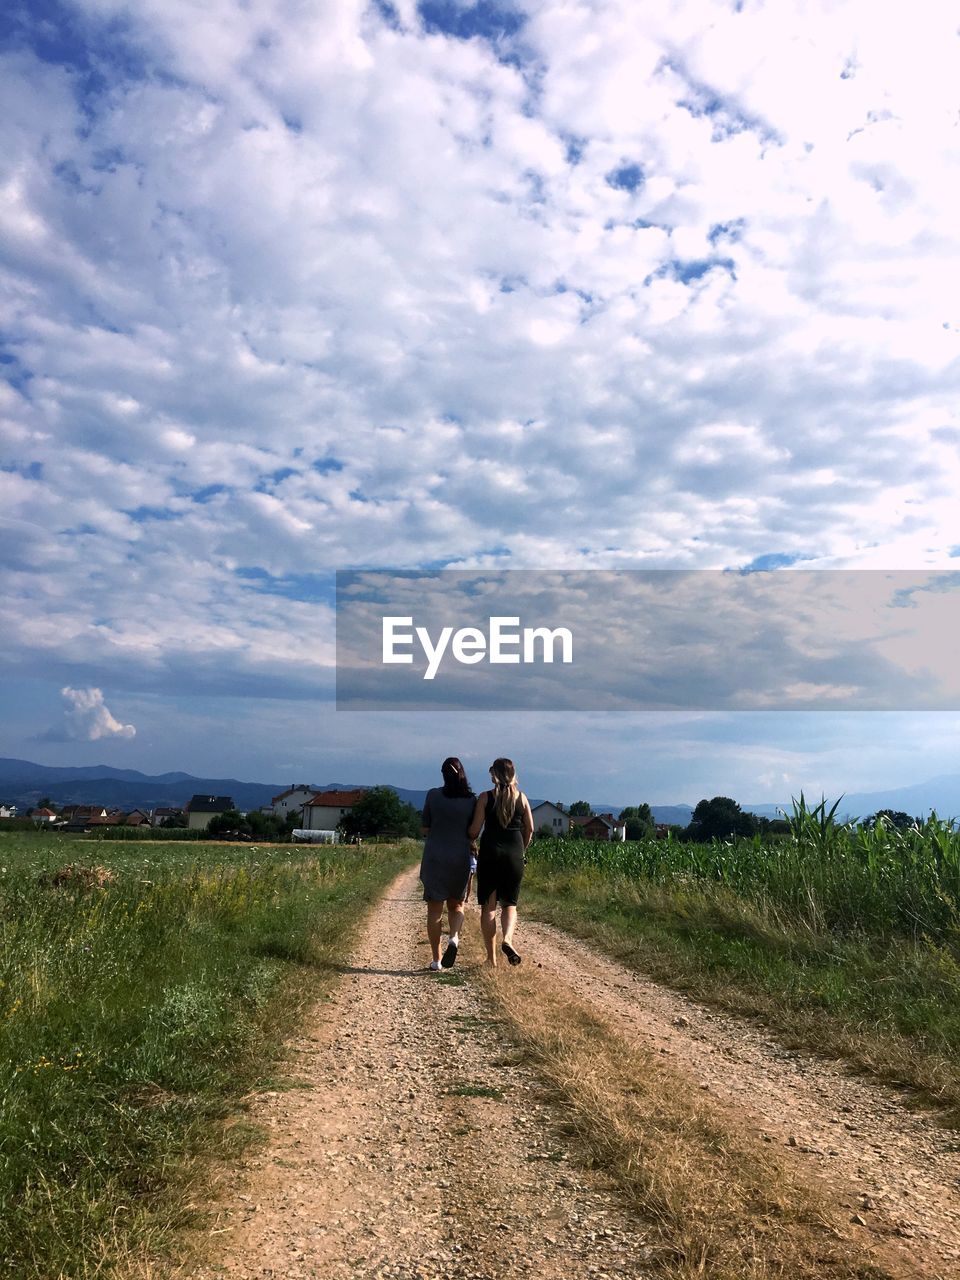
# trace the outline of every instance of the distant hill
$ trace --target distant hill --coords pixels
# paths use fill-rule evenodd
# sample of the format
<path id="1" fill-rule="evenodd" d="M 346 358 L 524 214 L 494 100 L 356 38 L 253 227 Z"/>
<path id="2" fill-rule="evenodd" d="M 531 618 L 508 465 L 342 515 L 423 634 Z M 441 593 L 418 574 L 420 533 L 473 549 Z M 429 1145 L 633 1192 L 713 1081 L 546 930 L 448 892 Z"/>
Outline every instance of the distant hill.
<path id="1" fill-rule="evenodd" d="M 241 810 L 252 810 L 270 803 L 272 797 L 287 789 L 290 783 L 267 783 L 246 782 L 231 778 L 203 778 L 179 771 L 152 776 L 134 770 L 117 769 L 110 766 L 68 767 L 45 766 L 18 759 L 0 758 L 0 802 L 14 803 L 21 809 L 36 805 L 42 796 L 48 796 L 56 805 L 98 803 L 110 807 L 126 809 L 185 806 L 193 794 L 229 795 Z M 393 788 L 401 798 L 421 808 L 426 791 Z M 317 791 L 351 789 L 364 784 L 331 783 L 317 785 Z"/>
<path id="2" fill-rule="evenodd" d="M 917 784 L 880 791 L 842 794 L 839 788 L 829 790 L 826 796 L 828 809 L 839 799 L 837 817 L 843 820 L 865 818 L 883 809 L 905 812 L 911 816 L 925 818 L 934 810 L 942 818 L 960 817 L 960 774 L 946 774 Z M 758 815 L 773 818 L 779 816 L 777 810 L 781 809 L 790 815 L 793 805 L 788 801 L 781 805 L 761 804 L 743 804 L 742 808 Z M 805 793 L 807 808 L 820 804 L 821 794 Z"/>
<path id="3" fill-rule="evenodd" d="M 241 810 L 257 809 L 292 784 L 247 782 L 229 778 L 202 778 L 181 771 L 155 775 L 103 765 L 79 767 L 46 766 L 19 759 L 0 758 L 0 802 L 14 803 L 22 809 L 35 805 L 45 795 L 58 805 L 92 803 L 124 809 L 184 806 L 193 794 L 230 795 Z M 846 794 L 841 801 L 838 817 L 865 817 L 885 808 L 907 812 L 912 816 L 926 816 L 933 808 L 943 818 L 960 816 L 960 774 L 945 774 L 918 784 L 874 792 Z M 650 805 L 656 822 L 687 826 L 693 810 L 689 804 Z M 781 809 L 791 812 L 789 797 L 783 804 L 742 804 L 743 809 L 773 819 Z M 399 798 L 421 809 L 427 791 L 391 786 Z M 317 785 L 317 790 L 348 790 L 371 785 L 337 781 Z M 593 811 L 620 813 L 623 803 L 592 804 Z M 839 788 L 826 796 L 831 805 L 840 794 Z M 818 804 L 820 796 L 807 795 L 808 804 Z M 540 802 L 531 796 L 532 805 Z"/>

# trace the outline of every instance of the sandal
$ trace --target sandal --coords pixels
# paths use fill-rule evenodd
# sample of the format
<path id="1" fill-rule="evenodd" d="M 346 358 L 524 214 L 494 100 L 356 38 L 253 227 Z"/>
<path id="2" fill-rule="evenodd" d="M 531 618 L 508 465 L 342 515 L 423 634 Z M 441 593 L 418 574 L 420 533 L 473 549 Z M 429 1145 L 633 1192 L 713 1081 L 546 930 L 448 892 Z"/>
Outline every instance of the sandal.
<path id="1" fill-rule="evenodd" d="M 440 962 L 443 969 L 448 969 L 453 967 L 457 958 L 458 950 L 458 943 L 449 941 Z"/>
<path id="2" fill-rule="evenodd" d="M 507 942 L 502 942 L 501 946 L 501 950 L 506 957 L 511 966 L 516 966 L 521 964 L 522 958 L 520 954 Z"/>

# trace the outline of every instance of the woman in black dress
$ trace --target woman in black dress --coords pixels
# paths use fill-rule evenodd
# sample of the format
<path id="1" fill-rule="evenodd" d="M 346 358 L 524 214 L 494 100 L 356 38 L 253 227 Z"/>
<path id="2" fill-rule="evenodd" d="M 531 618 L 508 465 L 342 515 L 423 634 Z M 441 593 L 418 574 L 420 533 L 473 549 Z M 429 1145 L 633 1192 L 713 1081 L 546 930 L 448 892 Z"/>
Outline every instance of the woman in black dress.
<path id="1" fill-rule="evenodd" d="M 521 956 L 513 946 L 513 935 L 516 923 L 518 898 L 525 860 L 524 854 L 533 834 L 533 821 L 529 802 L 519 789 L 513 762 L 506 758 L 497 758 L 490 767 L 493 789 L 478 796 L 468 835 L 474 839 L 482 831 L 477 858 L 477 895 L 481 910 L 481 927 L 489 965 L 496 967 L 496 908 L 501 907 L 501 950 L 511 965 L 521 964 Z"/>
<path id="2" fill-rule="evenodd" d="M 434 971 L 451 967 L 455 962 L 459 946 L 459 936 L 464 920 L 464 904 L 470 876 L 473 842 L 466 833 L 474 811 L 475 797 L 459 759 L 451 757 L 444 760 L 441 769 L 444 785 L 427 792 L 422 817 L 422 831 L 426 837 L 420 871 L 424 899 L 427 904 L 427 929 L 432 955 L 430 969 Z M 445 902 L 448 916 L 448 943 L 441 960 L 442 915 Z"/>

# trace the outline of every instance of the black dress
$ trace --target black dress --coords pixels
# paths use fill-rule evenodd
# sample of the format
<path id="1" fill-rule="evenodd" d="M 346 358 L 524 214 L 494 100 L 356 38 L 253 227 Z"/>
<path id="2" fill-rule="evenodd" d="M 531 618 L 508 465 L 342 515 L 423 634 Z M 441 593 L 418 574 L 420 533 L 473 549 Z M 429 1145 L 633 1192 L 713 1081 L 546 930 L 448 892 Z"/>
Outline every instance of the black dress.
<path id="1" fill-rule="evenodd" d="M 423 811 L 422 822 L 429 830 L 426 838 L 419 876 L 424 885 L 424 901 L 440 902 L 453 898 L 462 901 L 465 897 L 470 874 L 471 846 L 467 833 L 476 806 L 476 797 L 472 794 L 466 797 L 447 797 L 441 787 L 428 791 Z"/>
<path id="2" fill-rule="evenodd" d="M 524 809 L 522 793 L 518 795 L 513 817 L 505 827 L 500 824 L 494 808 L 494 793 L 490 792 L 486 797 L 484 826 L 477 857 L 477 889 L 478 901 L 482 906 L 495 891 L 499 905 L 517 905 L 524 869 L 524 844 L 522 826 Z"/>

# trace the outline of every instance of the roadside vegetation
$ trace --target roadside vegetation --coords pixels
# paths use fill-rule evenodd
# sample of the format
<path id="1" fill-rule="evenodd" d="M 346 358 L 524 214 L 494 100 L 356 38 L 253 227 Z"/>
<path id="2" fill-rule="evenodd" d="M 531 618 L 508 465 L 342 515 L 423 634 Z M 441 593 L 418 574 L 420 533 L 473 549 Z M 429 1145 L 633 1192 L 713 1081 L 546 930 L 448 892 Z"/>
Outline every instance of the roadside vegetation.
<path id="1" fill-rule="evenodd" d="M 252 1135 L 241 1119 L 243 1096 L 269 1079 L 284 1038 L 334 969 L 363 911 L 416 851 L 412 844 L 300 849 L 86 842 L 13 834 L 0 837 L 0 1271 L 11 1280 L 101 1276 L 163 1248 L 190 1219 L 189 1192 L 207 1155 L 236 1151 Z"/>
<path id="2" fill-rule="evenodd" d="M 936 817 L 907 826 L 883 820 L 859 827 L 837 823 L 825 803 L 810 809 L 801 796 L 783 834 L 694 842 L 673 837 L 622 843 L 539 839 L 530 847 L 530 871 L 524 885 L 525 900 L 540 917 L 597 943 L 611 954 L 658 979 L 729 1010 L 760 1017 L 795 1044 L 847 1058 L 859 1066 L 948 1107 L 960 1119 L 960 833 Z"/>

